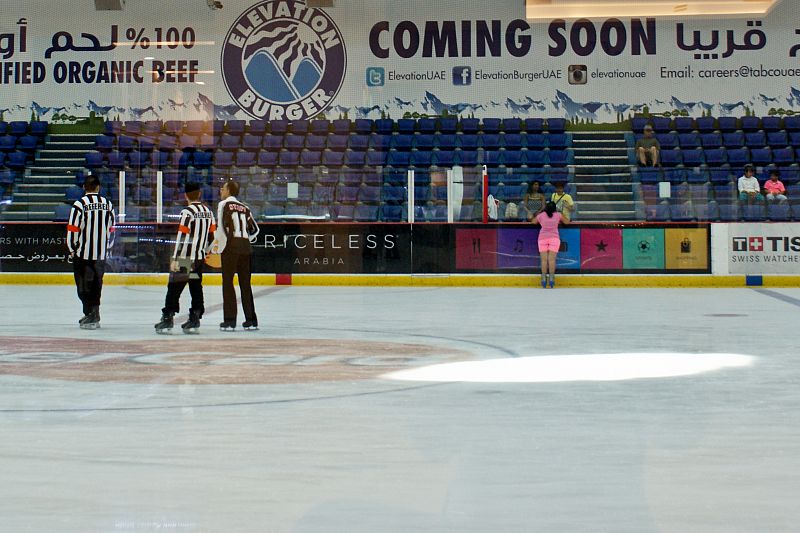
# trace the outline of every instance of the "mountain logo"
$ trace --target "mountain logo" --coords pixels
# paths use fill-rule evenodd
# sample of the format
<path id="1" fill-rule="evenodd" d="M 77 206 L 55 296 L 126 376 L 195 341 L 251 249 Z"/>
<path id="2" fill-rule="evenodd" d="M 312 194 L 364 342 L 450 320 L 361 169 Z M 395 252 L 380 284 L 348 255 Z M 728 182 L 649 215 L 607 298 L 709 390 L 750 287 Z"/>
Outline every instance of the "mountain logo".
<path id="1" fill-rule="evenodd" d="M 255 118 L 269 120 L 301 120 L 316 116 L 330 105 L 342 87 L 346 70 L 346 51 L 341 32 L 331 18 L 322 10 L 308 7 L 304 2 L 288 0 L 272 0 L 259 3 L 247 9 L 232 25 L 225 38 L 221 56 L 222 75 L 228 93 L 244 112 Z"/>

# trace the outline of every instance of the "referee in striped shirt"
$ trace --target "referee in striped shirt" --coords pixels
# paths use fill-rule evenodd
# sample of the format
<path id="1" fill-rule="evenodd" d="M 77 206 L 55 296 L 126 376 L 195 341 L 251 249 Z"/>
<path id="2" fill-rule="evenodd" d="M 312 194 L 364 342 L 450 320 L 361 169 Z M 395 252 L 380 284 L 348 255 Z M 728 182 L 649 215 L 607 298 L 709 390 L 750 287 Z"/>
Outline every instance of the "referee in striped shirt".
<path id="1" fill-rule="evenodd" d="M 99 195 L 100 181 L 96 175 L 88 175 L 84 183 L 85 195 L 73 204 L 67 227 L 67 246 L 73 263 L 74 275 L 78 296 L 82 303 L 84 316 L 79 320 L 79 326 L 83 329 L 96 329 L 100 327 L 100 316 L 99 311 L 107 251 L 111 245 L 115 216 L 112 204 L 109 200 Z"/>
<path id="2" fill-rule="evenodd" d="M 199 184 L 190 182 L 185 185 L 185 196 L 188 206 L 181 211 L 175 247 L 170 267 L 170 278 L 161 320 L 155 327 L 157 333 L 165 333 L 174 327 L 173 316 L 179 312 L 179 301 L 181 295 L 188 282 L 191 298 L 189 320 L 182 325 L 183 333 L 195 333 L 199 327 L 204 311 L 204 300 L 202 284 L 203 263 L 210 236 L 216 229 L 214 213 L 200 201 L 201 193 Z"/>

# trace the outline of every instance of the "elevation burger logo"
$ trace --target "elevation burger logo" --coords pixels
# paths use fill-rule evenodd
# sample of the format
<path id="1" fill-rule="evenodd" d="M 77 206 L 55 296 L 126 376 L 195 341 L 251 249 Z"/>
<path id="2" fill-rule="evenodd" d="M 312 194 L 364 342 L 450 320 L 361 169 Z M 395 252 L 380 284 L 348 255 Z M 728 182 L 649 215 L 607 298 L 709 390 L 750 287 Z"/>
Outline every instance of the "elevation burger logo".
<path id="1" fill-rule="evenodd" d="M 247 113 L 255 118 L 271 120 L 300 120 L 315 116 L 330 104 L 342 86 L 346 69 L 346 52 L 341 32 L 327 14 L 298 1 L 268 1 L 253 5 L 234 22 L 225 39 L 221 60 L 224 83 L 233 100 Z"/>

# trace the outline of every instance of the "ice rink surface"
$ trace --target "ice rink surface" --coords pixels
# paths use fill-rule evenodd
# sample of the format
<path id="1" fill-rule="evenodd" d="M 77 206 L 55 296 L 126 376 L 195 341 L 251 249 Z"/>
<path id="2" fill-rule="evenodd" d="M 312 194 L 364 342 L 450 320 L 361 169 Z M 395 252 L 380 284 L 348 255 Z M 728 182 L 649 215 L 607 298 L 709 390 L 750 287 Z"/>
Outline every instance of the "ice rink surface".
<path id="1" fill-rule="evenodd" d="M 206 287 L 207 311 L 199 336 L 153 334 L 166 288 L 153 286 L 105 287 L 100 331 L 78 330 L 79 306 L 73 287 L 0 286 L 0 531 L 66 533 L 133 531 L 220 532 L 544 532 L 675 533 L 789 532 L 798 530 L 800 486 L 800 289 L 560 289 L 256 287 L 260 332 L 221 333 L 221 288 Z M 470 381 L 448 371 L 473 364 Z M 712 354 L 731 354 L 720 365 Z"/>

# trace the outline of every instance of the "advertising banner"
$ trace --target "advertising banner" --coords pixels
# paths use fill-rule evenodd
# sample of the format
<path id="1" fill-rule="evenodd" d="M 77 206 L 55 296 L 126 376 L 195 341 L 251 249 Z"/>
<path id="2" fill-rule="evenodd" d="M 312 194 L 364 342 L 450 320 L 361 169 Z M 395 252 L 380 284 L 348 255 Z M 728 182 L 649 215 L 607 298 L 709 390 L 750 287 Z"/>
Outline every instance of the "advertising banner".
<path id="1" fill-rule="evenodd" d="M 540 259 L 538 251 L 538 228 L 522 228 L 518 229 L 506 228 L 502 228 L 498 230 L 498 256 L 497 265 L 498 269 L 532 269 L 540 267 Z"/>
<path id="2" fill-rule="evenodd" d="M 664 228 L 625 228 L 622 233 L 623 247 L 623 268 L 627 270 L 661 270 L 665 268 L 664 243 Z"/>
<path id="3" fill-rule="evenodd" d="M 610 270 L 621 270 L 623 266 L 622 229 L 596 229 L 590 228 L 581 230 L 581 271 Z"/>
<path id="4" fill-rule="evenodd" d="M 745 224 L 728 224 L 728 258 L 729 272 L 737 274 L 748 274 L 752 275 L 771 274 L 800 275 L 800 224 L 782 223 L 749 223 Z"/>
<path id="5" fill-rule="evenodd" d="M 456 228 L 455 233 L 455 265 L 457 270 L 495 270 L 497 266 L 497 229 L 460 229 Z"/>
<path id="6" fill-rule="evenodd" d="M 3 120 L 27 120 L 32 116 L 53 122 L 90 116 L 124 120 L 254 119 L 369 118 L 416 116 L 563 117 L 575 124 L 624 122 L 634 113 L 699 116 L 788 115 L 800 112 L 799 13 L 794 2 L 780 1 L 766 17 L 704 18 L 687 17 L 529 20 L 520 0 L 471 3 L 465 12 L 462 3 L 415 0 L 406 2 L 338 0 L 332 9 L 314 8 L 299 0 L 225 0 L 223 9 L 208 9 L 203 1 L 128 2 L 121 11 L 93 11 L 91 2 L 65 0 L 54 10 L 52 0 L 6 2 L 0 28 L 0 85 L 7 86 Z"/>
<path id="7" fill-rule="evenodd" d="M 708 271 L 710 262 L 709 233 L 708 228 L 666 228 L 665 233 L 665 265 L 667 270 L 677 270 Z"/>

